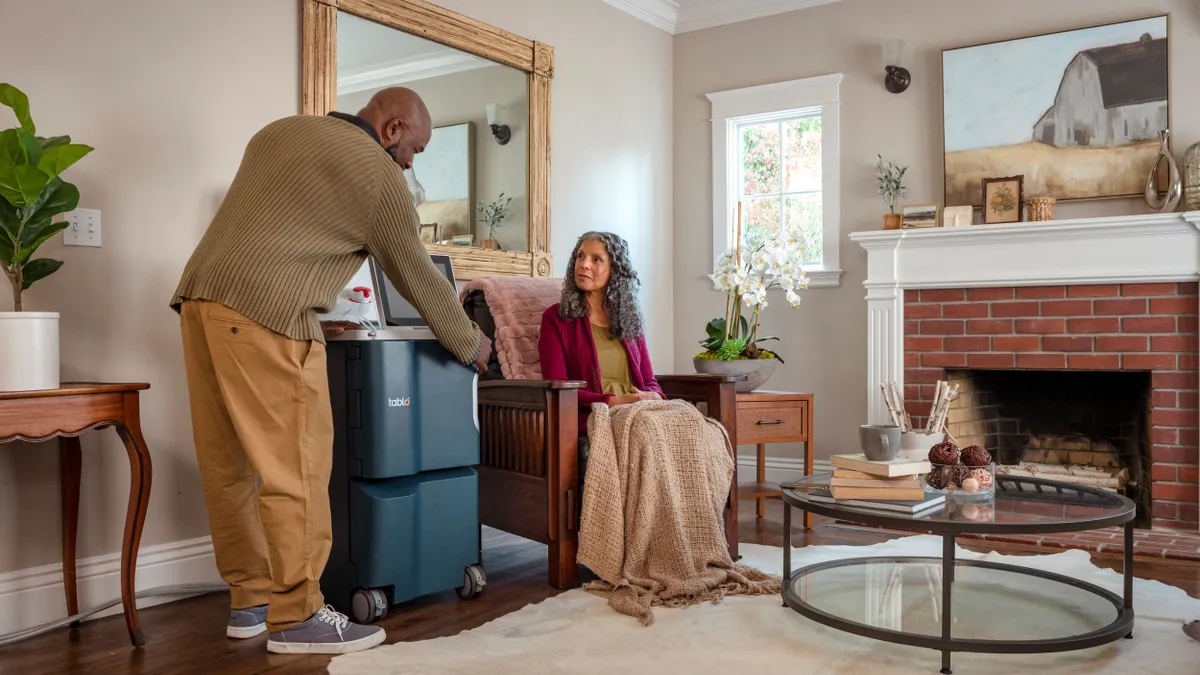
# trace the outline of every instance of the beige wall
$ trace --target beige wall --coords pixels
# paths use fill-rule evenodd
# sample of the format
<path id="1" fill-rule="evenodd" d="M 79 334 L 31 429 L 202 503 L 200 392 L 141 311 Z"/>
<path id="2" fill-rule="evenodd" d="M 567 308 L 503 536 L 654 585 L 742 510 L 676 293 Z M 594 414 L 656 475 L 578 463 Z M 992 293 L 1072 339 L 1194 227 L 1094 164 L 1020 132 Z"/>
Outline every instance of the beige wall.
<path id="1" fill-rule="evenodd" d="M 148 380 L 153 388 L 143 396 L 143 425 L 154 460 L 154 485 L 143 545 L 154 545 L 208 534 L 191 438 L 176 316 L 166 306 L 181 269 L 232 179 L 248 137 L 269 120 L 299 111 L 299 3 L 295 0 L 110 0 L 94 3 L 71 0 L 10 0 L 0 23 L 0 77 L 29 93 L 40 132 L 70 134 L 98 150 L 67 173 L 82 192 L 81 206 L 103 211 L 103 249 L 63 248 L 54 240 L 43 252 L 67 261 L 62 270 L 28 292 L 29 308 L 62 312 L 62 373 L 67 380 Z M 561 268 L 577 234 L 592 228 L 614 229 L 631 239 L 646 287 L 643 294 L 654 358 L 664 365 L 672 360 L 671 37 L 594 0 L 455 0 L 444 5 L 557 48 L 552 137 L 553 151 L 552 203 L 554 267 Z M 0 573 L 59 561 L 57 463 L 52 446 L 0 446 Z M 128 485 L 128 464 L 111 431 L 85 436 L 80 557 L 118 551 Z M 0 113 L 0 127 L 13 123 L 7 111 Z M 611 48 L 618 34 L 623 48 Z"/>
<path id="2" fill-rule="evenodd" d="M 492 203 L 500 193 L 513 198 L 509 217 L 496 228 L 496 237 L 503 250 L 526 251 L 527 195 L 527 76 L 522 71 L 505 66 L 493 66 L 409 82 L 404 85 L 416 91 L 429 107 L 434 127 L 473 122 L 475 203 Z M 496 102 L 502 107 L 501 122 L 509 124 L 512 136 L 506 145 L 499 145 L 494 139 L 487 119 L 485 105 Z M 374 89 L 338 96 L 338 110 L 350 113 L 359 111 L 378 89 Z M 473 209 L 472 218 L 477 243 L 487 237 L 487 227 L 479 224 L 478 214 Z"/>
<path id="3" fill-rule="evenodd" d="M 696 351 L 704 322 L 723 311 L 723 299 L 706 279 L 712 257 L 710 108 L 706 93 L 838 72 L 845 74 L 841 87 L 841 265 L 845 271 L 840 288 L 807 290 L 799 312 L 777 301 L 764 312 L 766 332 L 784 337 L 779 351 L 785 360 L 767 387 L 815 392 L 815 445 L 817 458 L 858 448 L 856 426 L 866 421 L 866 324 L 864 294 L 865 252 L 847 238 L 848 232 L 880 228 L 885 206 L 875 193 L 875 154 L 910 166 L 911 192 L 906 203 L 941 202 L 941 98 L 940 53 L 942 49 L 1170 12 L 1173 144 L 1177 156 L 1200 137 L 1200 94 L 1192 64 L 1200 62 L 1200 4 L 1183 0 L 1009 0 L 1000 12 L 985 8 L 986 3 L 951 0 L 844 0 L 812 9 L 680 35 L 675 39 L 675 274 L 676 366 L 682 370 Z M 892 37 L 906 40 L 913 83 L 907 92 L 895 96 L 885 90 L 879 43 Z M 1057 217 L 1146 212 L 1138 201 L 1104 201 L 1058 205 Z M 800 448 L 772 447 L 770 456 L 799 455 Z"/>

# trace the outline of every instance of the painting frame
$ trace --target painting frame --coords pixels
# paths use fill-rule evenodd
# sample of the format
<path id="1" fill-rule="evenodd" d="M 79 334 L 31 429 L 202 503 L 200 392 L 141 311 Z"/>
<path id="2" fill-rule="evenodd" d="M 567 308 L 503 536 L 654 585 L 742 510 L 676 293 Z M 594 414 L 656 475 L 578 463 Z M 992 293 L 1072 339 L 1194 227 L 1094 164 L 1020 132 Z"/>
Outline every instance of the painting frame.
<path id="1" fill-rule="evenodd" d="M 950 149 L 947 112 L 948 96 L 947 54 L 982 48 L 996 48 L 1011 43 L 1046 39 L 1146 22 L 1162 21 L 1162 36 L 1151 41 L 1162 41 L 1164 80 L 1162 84 L 1163 97 L 1161 129 L 1170 129 L 1173 107 L 1171 82 L 1173 59 L 1170 51 L 1171 25 L 1171 12 L 1159 12 L 1153 14 L 1143 15 L 1052 31 L 1028 34 L 988 41 L 951 46 L 941 50 L 942 163 L 943 203 L 967 205 L 982 209 L 982 193 L 974 193 L 974 188 L 981 185 L 980 178 L 994 175 L 1022 173 L 1028 175 L 1039 163 L 1035 161 L 1012 162 L 1006 167 L 976 175 L 966 175 L 957 179 L 951 156 L 954 151 Z M 1122 191 L 1107 193 L 1097 189 L 1094 194 L 1062 194 L 1053 189 L 1045 189 L 1039 182 L 1038 175 L 1035 171 L 1033 183 L 1026 182 L 1030 193 L 1055 197 L 1058 202 L 1090 201 L 1139 198 L 1143 193 L 1145 177 L 1141 175 L 1136 186 L 1131 179 L 1122 179 L 1114 175 L 1109 179 L 1114 183 L 1129 183 Z M 1151 139 L 1148 135 L 1134 143 L 1101 147 L 1106 151 L 1128 150 L 1130 145 L 1140 145 L 1136 159 L 1140 165 L 1144 161 L 1147 176 L 1157 154 L 1158 139 L 1156 131 Z M 1087 51 L 1094 51 L 1107 47 L 1129 46 L 1132 42 L 1118 42 L 1080 50 L 1070 59 L 1056 88 L 1061 88 L 1072 63 Z M 1030 144 L 1035 144 L 1036 127 L 1043 121 L 1040 117 L 1030 130 Z M 1056 96 L 1043 115 L 1047 116 L 1059 104 Z"/>
<path id="2" fill-rule="evenodd" d="M 984 203 L 982 207 L 981 224 L 1010 224 L 1024 222 L 1024 174 L 1015 176 L 986 178 L 981 181 L 981 193 Z M 1015 209 L 1015 219 L 996 219 L 995 215 L 989 218 L 989 213 L 995 211 L 989 203 L 988 190 L 990 186 L 997 185 L 1012 184 L 1016 184 Z"/>
<path id="3" fill-rule="evenodd" d="M 416 207 L 423 225 L 430 223 L 438 223 L 435 241 L 426 243 L 436 244 L 457 235 L 472 234 L 475 228 L 474 207 L 476 196 L 476 173 L 475 122 L 469 120 L 442 124 L 433 127 L 429 146 L 415 157 L 413 169 L 418 181 L 425 177 L 423 183 L 431 198 Z M 435 198 L 433 187 L 430 183 L 429 168 L 423 165 L 436 161 L 443 173 L 450 168 L 461 170 L 462 174 L 449 176 L 456 184 L 457 195 L 451 199 L 439 200 Z M 447 141 L 460 143 L 463 154 L 439 158 L 435 144 L 439 134 L 446 134 Z"/>
<path id="4" fill-rule="evenodd" d="M 441 233 L 441 229 L 439 223 L 421 223 L 419 226 L 419 236 L 423 244 L 437 244 L 442 240 Z"/>
<path id="5" fill-rule="evenodd" d="M 936 228 L 941 226 L 940 211 L 940 204 L 936 203 L 930 204 L 909 204 L 900 206 L 901 224 L 901 229 L 917 229 Z M 915 218 L 915 216 L 931 213 L 933 219 L 927 218 Z M 914 218 L 913 220 L 909 220 L 910 211 Z"/>

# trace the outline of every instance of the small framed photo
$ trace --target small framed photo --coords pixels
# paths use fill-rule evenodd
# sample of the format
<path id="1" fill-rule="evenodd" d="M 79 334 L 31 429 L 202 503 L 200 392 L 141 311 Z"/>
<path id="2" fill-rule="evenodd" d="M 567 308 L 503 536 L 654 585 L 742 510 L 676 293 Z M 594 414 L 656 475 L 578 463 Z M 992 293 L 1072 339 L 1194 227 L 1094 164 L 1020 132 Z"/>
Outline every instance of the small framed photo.
<path id="1" fill-rule="evenodd" d="M 436 244 L 441 240 L 439 223 L 431 223 L 427 224 L 423 223 L 419 227 L 419 233 L 421 241 L 426 244 Z"/>
<path id="2" fill-rule="evenodd" d="M 933 228 L 939 226 L 939 219 L 938 215 L 939 205 L 935 204 L 911 205 L 906 205 L 901 207 L 901 214 L 902 216 L 901 227 L 905 229 L 914 228 Z"/>
<path id="3" fill-rule="evenodd" d="M 1014 223 L 1023 221 L 1023 175 L 1009 177 L 993 178 L 985 178 L 982 182 L 982 223 L 987 224 Z"/>
<path id="4" fill-rule="evenodd" d="M 943 208 L 942 219 L 942 227 L 962 227 L 972 225 L 973 219 L 973 206 L 948 206 Z"/>

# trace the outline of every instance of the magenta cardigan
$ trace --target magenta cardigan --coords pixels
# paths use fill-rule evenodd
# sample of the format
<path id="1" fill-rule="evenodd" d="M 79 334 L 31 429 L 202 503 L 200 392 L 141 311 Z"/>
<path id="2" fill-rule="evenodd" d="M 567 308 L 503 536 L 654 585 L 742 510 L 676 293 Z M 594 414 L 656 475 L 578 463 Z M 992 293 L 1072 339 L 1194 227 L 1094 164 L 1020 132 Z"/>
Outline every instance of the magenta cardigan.
<path id="1" fill-rule="evenodd" d="M 612 395 L 602 393 L 602 383 L 596 347 L 593 338 L 589 319 L 566 320 L 559 317 L 559 305 L 555 304 L 544 312 L 539 335 L 538 349 L 543 379 L 549 380 L 585 381 L 586 387 L 578 392 L 580 433 L 586 433 L 587 421 L 593 402 L 608 402 Z M 661 387 L 655 378 L 644 335 L 634 339 L 621 339 L 627 354 L 633 385 L 641 391 L 653 392 L 665 397 Z"/>

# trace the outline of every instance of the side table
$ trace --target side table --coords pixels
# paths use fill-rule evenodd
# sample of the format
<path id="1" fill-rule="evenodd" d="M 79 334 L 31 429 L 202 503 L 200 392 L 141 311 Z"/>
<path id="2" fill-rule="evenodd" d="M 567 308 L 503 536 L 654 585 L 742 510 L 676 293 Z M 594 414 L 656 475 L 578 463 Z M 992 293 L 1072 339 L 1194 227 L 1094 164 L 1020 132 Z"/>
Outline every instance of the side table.
<path id="1" fill-rule="evenodd" d="M 765 468 L 766 445 L 772 443 L 805 442 L 804 476 L 813 475 L 814 446 L 813 441 L 813 418 L 814 394 L 804 393 L 759 390 L 751 392 L 737 394 L 737 443 L 742 444 L 753 444 L 757 446 L 757 468 L 755 482 L 738 483 L 738 498 L 755 498 L 757 502 L 756 514 L 760 517 L 764 515 L 766 497 L 780 498 L 780 486 L 766 481 Z M 811 527 L 811 515 L 806 512 L 804 516 L 804 525 L 806 529 Z"/>
<path id="2" fill-rule="evenodd" d="M 150 496 L 152 473 L 151 458 L 140 428 L 139 392 L 150 387 L 144 383 L 124 383 L 104 384 L 80 383 L 62 385 L 60 389 L 17 392 L 0 392 L 0 443 L 17 441 L 38 442 L 59 438 L 62 520 L 63 574 L 68 617 L 79 613 L 76 577 L 76 550 L 81 472 L 81 448 L 78 436 L 93 430 L 114 427 L 126 447 L 131 467 L 131 484 L 121 554 L 121 595 L 125 618 L 131 641 L 137 647 L 145 643 L 137 612 L 135 592 L 135 572 L 138 550 Z"/>

